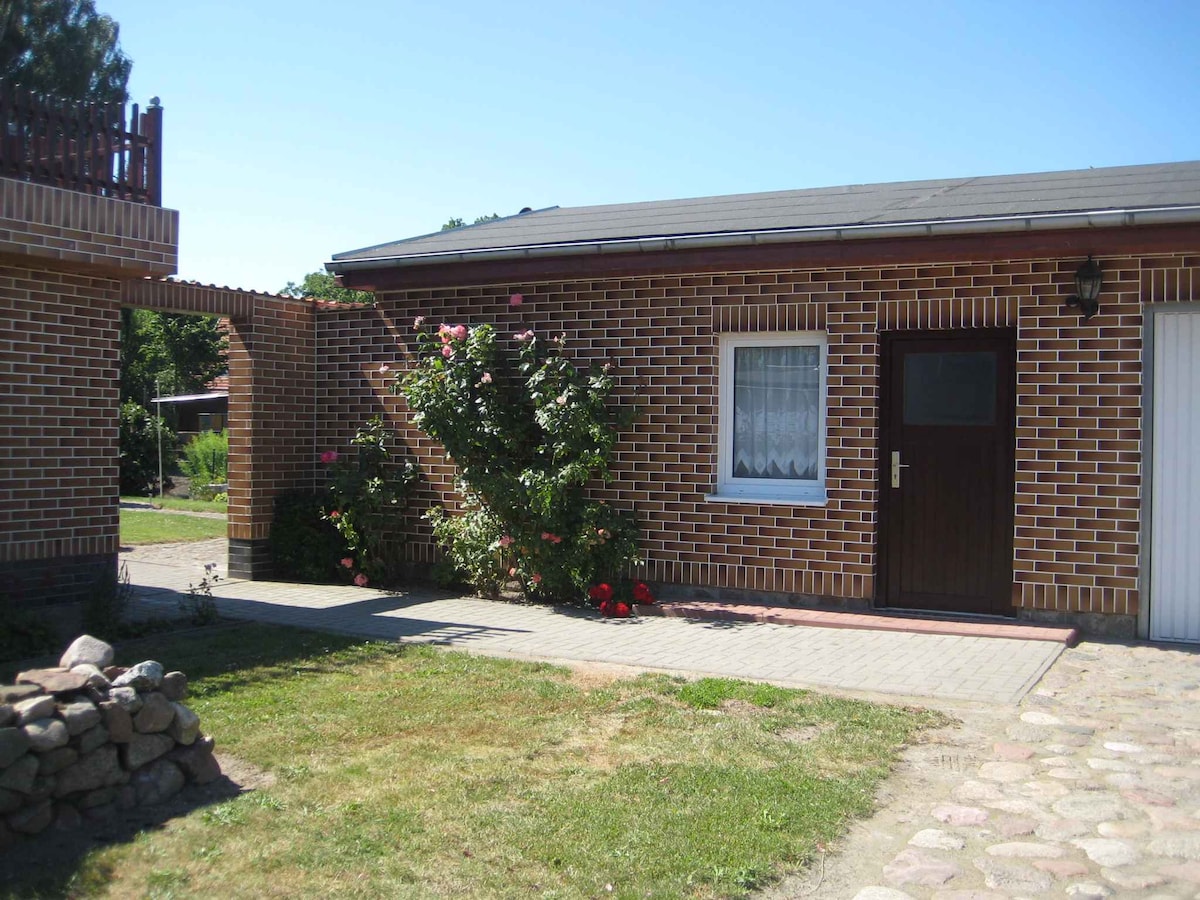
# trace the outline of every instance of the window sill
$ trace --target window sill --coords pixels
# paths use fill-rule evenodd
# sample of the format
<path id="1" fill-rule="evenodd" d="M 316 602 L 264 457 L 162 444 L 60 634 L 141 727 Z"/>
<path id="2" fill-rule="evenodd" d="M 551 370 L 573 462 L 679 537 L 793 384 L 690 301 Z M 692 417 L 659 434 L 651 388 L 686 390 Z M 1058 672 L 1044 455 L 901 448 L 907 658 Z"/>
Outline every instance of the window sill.
<path id="1" fill-rule="evenodd" d="M 776 495 L 754 495 L 730 493 L 717 493 L 705 495 L 705 501 L 733 504 L 742 503 L 768 505 L 777 505 L 801 507 L 825 507 L 828 503 L 828 499 L 823 490 L 819 495 L 815 495 L 804 497 L 783 497 Z"/>

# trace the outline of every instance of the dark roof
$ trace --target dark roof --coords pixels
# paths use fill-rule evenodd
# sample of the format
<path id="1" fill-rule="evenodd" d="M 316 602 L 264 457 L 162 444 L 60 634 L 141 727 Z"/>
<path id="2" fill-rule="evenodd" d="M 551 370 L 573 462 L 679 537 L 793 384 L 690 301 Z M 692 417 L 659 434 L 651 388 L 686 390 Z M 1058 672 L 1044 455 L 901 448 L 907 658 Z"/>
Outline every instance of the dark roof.
<path id="1" fill-rule="evenodd" d="M 1173 210 L 1174 222 L 1189 206 L 1197 212 L 1182 215 L 1186 220 L 1200 219 L 1200 161 L 1030 174 L 874 184 L 571 208 L 550 207 L 484 223 L 335 254 L 331 269 L 358 268 L 367 260 L 378 263 L 440 259 L 519 251 L 531 257 L 566 252 L 581 245 L 660 240 L 704 241 L 713 244 L 735 243 L 749 235 L 776 234 L 798 239 L 797 232 L 893 228 L 909 225 L 931 226 L 976 223 L 969 231 L 1010 230 L 1013 219 L 1045 220 L 1043 228 L 1057 217 Z M 1104 224 L 1136 224 L 1128 214 L 1123 221 Z"/>

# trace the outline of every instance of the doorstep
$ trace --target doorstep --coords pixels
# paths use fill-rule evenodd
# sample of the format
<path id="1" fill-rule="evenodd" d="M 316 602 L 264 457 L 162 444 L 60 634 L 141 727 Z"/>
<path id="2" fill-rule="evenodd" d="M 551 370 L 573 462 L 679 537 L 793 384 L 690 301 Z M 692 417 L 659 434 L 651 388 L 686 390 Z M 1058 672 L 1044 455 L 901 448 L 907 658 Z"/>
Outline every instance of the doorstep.
<path id="1" fill-rule="evenodd" d="M 989 637 L 1056 642 L 1072 648 L 1079 640 L 1078 630 L 1070 627 L 1033 624 L 995 618 L 958 618 L 926 617 L 868 612 L 858 612 L 702 601 L 671 601 L 648 605 L 636 605 L 637 615 L 652 615 L 722 621 L 751 621 L 783 625 L 871 630 L 958 636 Z"/>

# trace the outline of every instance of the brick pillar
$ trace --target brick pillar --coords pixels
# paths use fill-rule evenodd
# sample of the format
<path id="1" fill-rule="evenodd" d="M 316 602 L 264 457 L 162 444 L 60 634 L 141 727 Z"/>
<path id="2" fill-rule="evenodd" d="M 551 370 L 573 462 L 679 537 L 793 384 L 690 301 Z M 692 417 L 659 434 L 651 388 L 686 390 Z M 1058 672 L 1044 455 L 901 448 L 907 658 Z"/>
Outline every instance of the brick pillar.
<path id="1" fill-rule="evenodd" d="M 229 339 L 230 404 L 229 517 L 229 574 L 235 578 L 262 579 L 271 575 L 268 545 L 275 496 L 284 490 L 314 486 L 315 319 L 312 301 L 256 295 L 251 313 L 232 317 Z"/>

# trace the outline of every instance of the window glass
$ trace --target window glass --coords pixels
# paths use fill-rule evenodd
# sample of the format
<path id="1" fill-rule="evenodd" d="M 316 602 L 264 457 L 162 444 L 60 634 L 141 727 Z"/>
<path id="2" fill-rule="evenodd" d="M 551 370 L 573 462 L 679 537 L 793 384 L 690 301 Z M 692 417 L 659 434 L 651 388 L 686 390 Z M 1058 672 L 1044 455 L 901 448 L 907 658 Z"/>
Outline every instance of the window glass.
<path id="1" fill-rule="evenodd" d="M 734 379 L 732 475 L 737 478 L 814 480 L 818 477 L 820 424 L 820 352 L 817 346 L 742 346 L 734 349 Z"/>
<path id="2" fill-rule="evenodd" d="M 991 351 L 968 352 L 907 353 L 904 357 L 903 387 L 904 421 L 905 425 L 990 425 L 994 423 L 996 399 L 996 354 Z"/>

